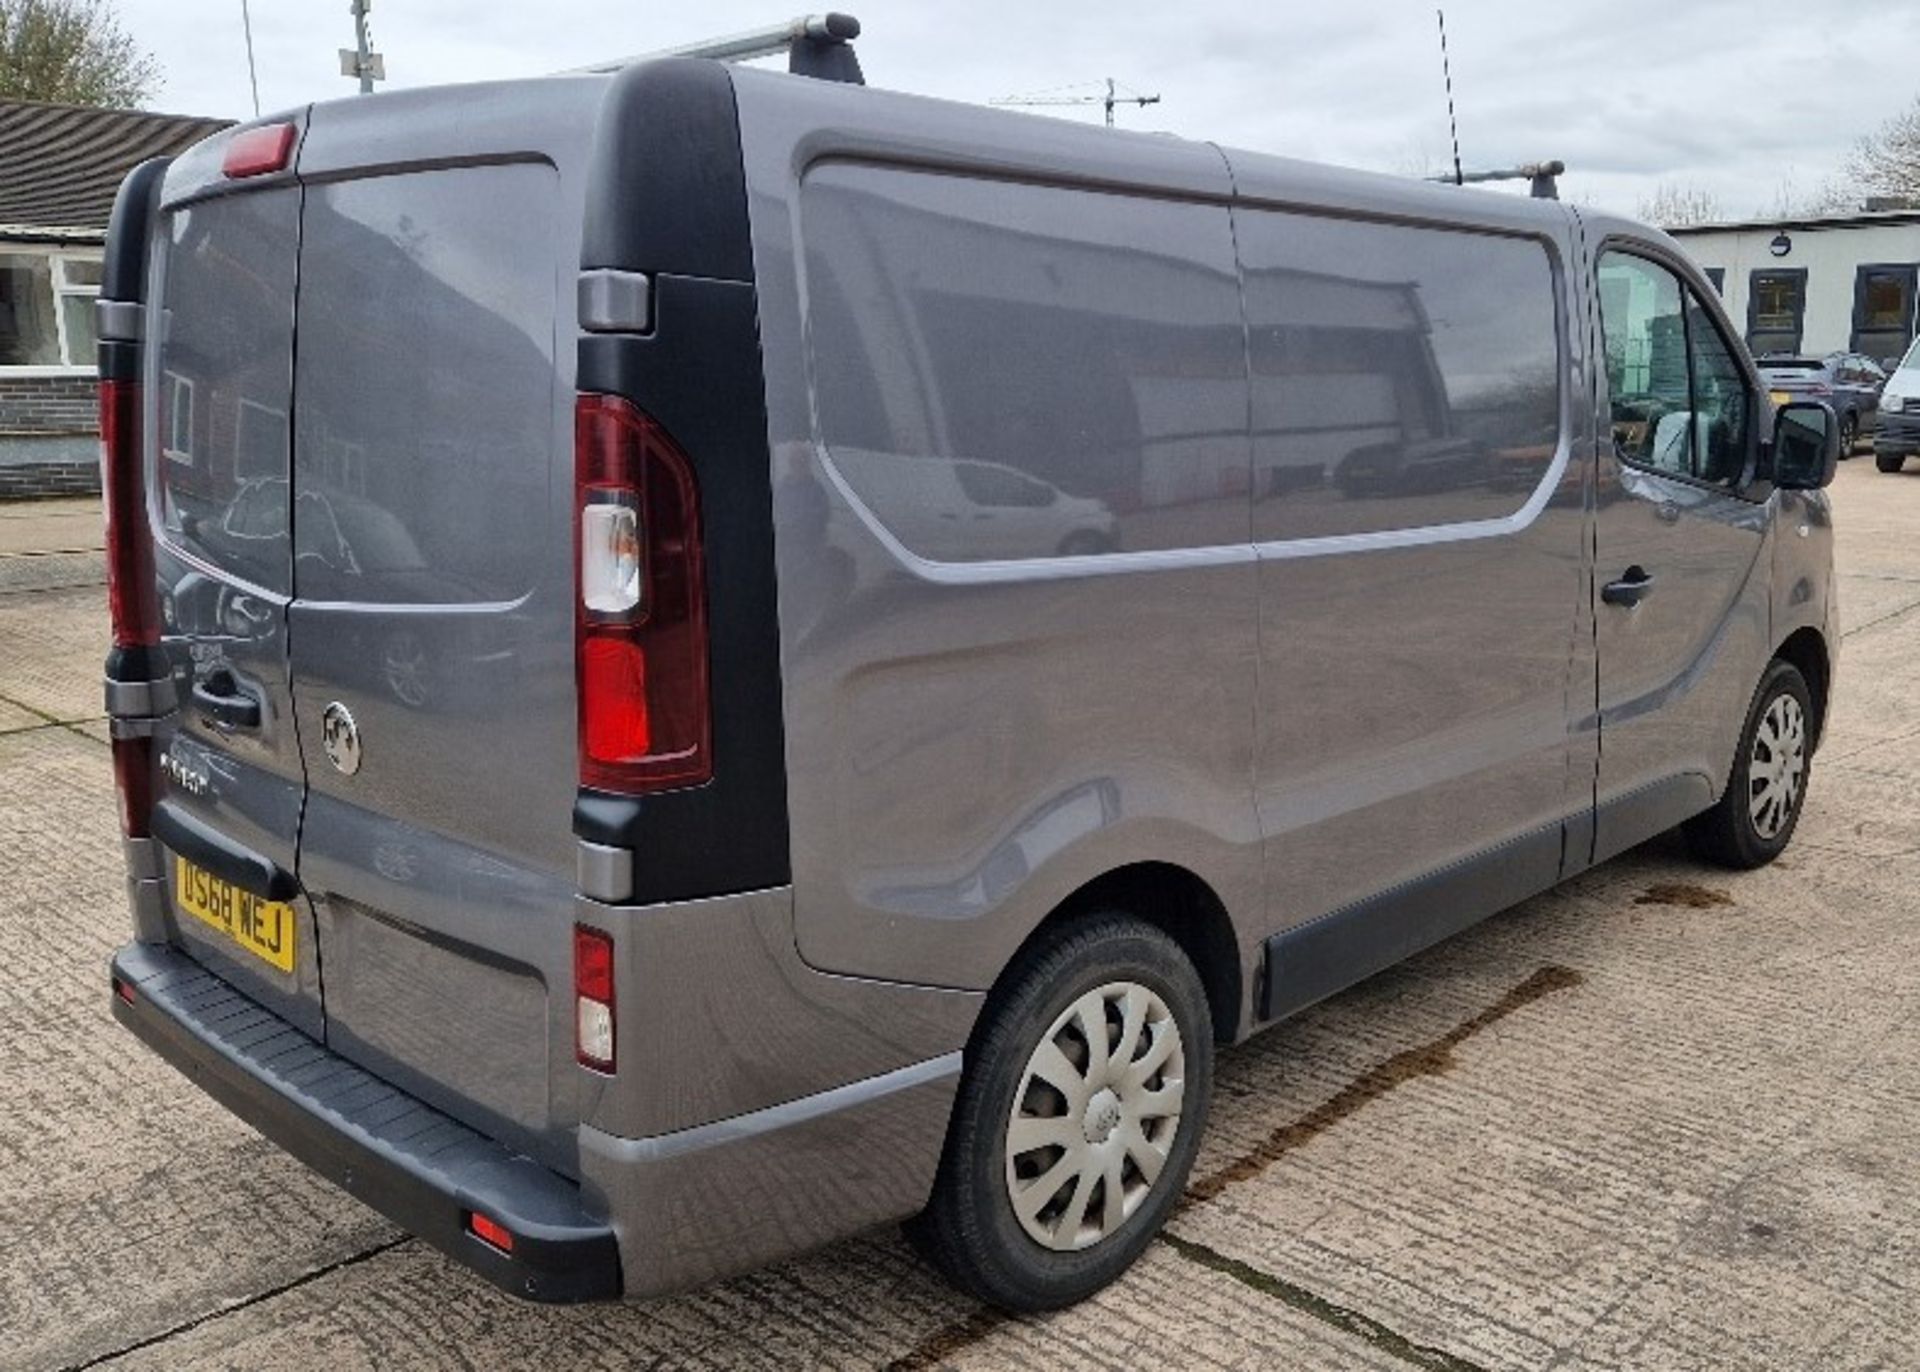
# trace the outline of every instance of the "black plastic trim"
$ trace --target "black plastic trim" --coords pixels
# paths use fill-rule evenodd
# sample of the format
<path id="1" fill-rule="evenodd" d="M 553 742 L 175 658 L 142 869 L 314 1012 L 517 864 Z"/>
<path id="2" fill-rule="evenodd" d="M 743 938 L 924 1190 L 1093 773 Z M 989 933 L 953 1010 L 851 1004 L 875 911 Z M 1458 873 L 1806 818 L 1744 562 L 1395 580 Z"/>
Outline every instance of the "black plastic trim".
<path id="1" fill-rule="evenodd" d="M 663 426 L 689 455 L 699 487 L 707 578 L 714 775 L 704 786 L 635 797 L 582 788 L 574 811 L 574 831 L 582 840 L 635 850 L 633 904 L 699 898 L 787 884 L 790 877 L 786 766 L 769 458 L 755 292 L 751 284 L 659 275 L 654 280 L 655 328 L 650 335 L 584 335 L 579 342 L 579 389 L 625 396 Z"/>
<path id="2" fill-rule="evenodd" d="M 141 162 L 129 171 L 119 187 L 110 215 L 103 263 L 100 298 L 143 303 L 146 297 L 147 246 L 150 228 L 159 203 L 161 183 L 172 159 L 160 156 Z"/>
<path id="3" fill-rule="evenodd" d="M 582 267 L 657 272 L 744 282 L 752 280 L 753 270 L 737 115 L 731 79 L 722 63 L 686 59 L 664 59 L 627 68 L 613 79 L 599 120 L 587 175 L 590 196 L 583 231 Z"/>
<path id="4" fill-rule="evenodd" d="M 110 650 L 105 662 L 104 675 L 108 681 L 124 683 L 158 682 L 172 676 L 172 667 L 165 648 L 158 645 L 115 645 Z"/>
<path id="5" fill-rule="evenodd" d="M 179 808 L 173 801 L 163 800 L 154 807 L 150 834 L 178 856 L 249 893 L 274 902 L 290 900 L 299 892 L 294 876 L 264 856 L 242 846 Z"/>
<path id="6" fill-rule="evenodd" d="M 617 1243 L 609 1223 L 588 1213 L 580 1187 L 408 1095 L 329 1050 L 174 949 L 133 943 L 118 952 L 111 978 L 132 993 L 111 997 L 114 1017 L 211 1096 L 311 1169 L 507 1292 L 544 1303 L 616 1298 L 623 1285 Z M 515 1236 L 510 1255 L 468 1233 L 468 1216 L 476 1211 L 502 1224 Z"/>
<path id="7" fill-rule="evenodd" d="M 1269 1020 L 1292 1015 L 1555 884 L 1560 879 L 1565 823 L 1557 821 L 1469 858 L 1266 939 L 1261 1018 Z"/>
<path id="8" fill-rule="evenodd" d="M 1665 831 L 1711 807 L 1717 801 L 1710 779 L 1699 772 L 1665 777 L 1596 805 L 1593 861 L 1596 865 Z"/>

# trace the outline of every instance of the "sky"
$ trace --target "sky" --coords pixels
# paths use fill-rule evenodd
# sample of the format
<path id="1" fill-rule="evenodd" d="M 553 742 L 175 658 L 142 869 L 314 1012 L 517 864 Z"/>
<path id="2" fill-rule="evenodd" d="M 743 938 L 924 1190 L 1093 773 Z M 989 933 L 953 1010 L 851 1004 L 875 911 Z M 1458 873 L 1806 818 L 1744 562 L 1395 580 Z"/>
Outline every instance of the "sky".
<path id="1" fill-rule="evenodd" d="M 1724 219 L 1766 214 L 1786 195 L 1805 198 L 1841 168 L 1854 142 L 1920 97 L 1920 5 L 1902 0 L 1831 15 L 1800 0 L 1450 0 L 1446 14 L 1462 160 L 1469 171 L 1557 157 L 1567 163 L 1564 197 L 1631 214 L 1662 182 L 1712 193 Z M 869 84 L 957 100 L 1094 91 L 1106 76 L 1161 103 L 1118 111 L 1117 123 L 1240 147 L 1401 174 L 1438 174 L 1452 165 L 1433 5 L 1409 0 L 1344 3 L 1108 0 L 1013 4 L 1006 0 L 841 0 L 866 26 L 857 47 Z M 370 27 L 390 77 L 381 89 L 545 73 L 766 25 L 800 10 L 800 0 L 708 0 L 696 6 L 613 0 L 374 0 Z M 159 63 L 164 79 L 149 105 L 162 111 L 242 118 L 252 114 L 240 0 L 167 0 L 115 0 L 125 28 Z M 355 83 L 339 74 L 338 49 L 353 42 L 348 0 L 250 0 L 261 106 L 264 112 L 353 94 Z M 1094 105 L 1033 111 L 1099 122 Z"/>

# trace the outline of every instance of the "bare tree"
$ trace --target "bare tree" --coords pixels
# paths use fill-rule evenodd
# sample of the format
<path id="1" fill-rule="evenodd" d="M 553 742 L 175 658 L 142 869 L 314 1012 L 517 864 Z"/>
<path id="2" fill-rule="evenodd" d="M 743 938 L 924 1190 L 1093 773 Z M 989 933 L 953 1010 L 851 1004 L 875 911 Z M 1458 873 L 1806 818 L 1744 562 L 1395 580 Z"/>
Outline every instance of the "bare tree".
<path id="1" fill-rule="evenodd" d="M 155 63 L 122 28 L 111 0 L 0 0 L 0 98 L 112 107 L 138 106 L 152 91 L 160 75 Z"/>
<path id="2" fill-rule="evenodd" d="M 1651 195 L 1642 198 L 1638 206 L 1639 218 L 1664 228 L 1675 228 L 1710 223 L 1723 217 L 1720 202 L 1713 193 L 1700 187 L 1661 182 Z"/>
<path id="3" fill-rule="evenodd" d="M 1861 194 L 1847 177 L 1830 177 L 1812 189 L 1803 191 L 1790 171 L 1778 185 L 1771 200 L 1757 208 L 1756 215 L 1761 218 L 1782 219 L 1807 218 L 1858 210 Z"/>
<path id="4" fill-rule="evenodd" d="M 1848 174 L 1861 188 L 1875 195 L 1920 199 L 1920 97 L 1912 105 L 1857 142 L 1847 165 Z"/>

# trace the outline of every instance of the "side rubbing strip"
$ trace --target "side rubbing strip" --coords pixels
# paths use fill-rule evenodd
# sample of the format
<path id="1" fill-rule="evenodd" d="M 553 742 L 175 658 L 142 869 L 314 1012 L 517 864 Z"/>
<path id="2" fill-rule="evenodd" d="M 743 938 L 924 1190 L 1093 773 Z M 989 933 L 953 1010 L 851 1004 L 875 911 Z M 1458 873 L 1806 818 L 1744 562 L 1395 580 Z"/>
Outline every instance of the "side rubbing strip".
<path id="1" fill-rule="evenodd" d="M 1266 976 L 1260 1016 L 1267 1020 L 1291 1015 L 1481 921 L 1489 915 L 1551 887 L 1559 878 L 1563 824 L 1556 822 L 1479 855 L 1274 936 L 1266 941 Z"/>

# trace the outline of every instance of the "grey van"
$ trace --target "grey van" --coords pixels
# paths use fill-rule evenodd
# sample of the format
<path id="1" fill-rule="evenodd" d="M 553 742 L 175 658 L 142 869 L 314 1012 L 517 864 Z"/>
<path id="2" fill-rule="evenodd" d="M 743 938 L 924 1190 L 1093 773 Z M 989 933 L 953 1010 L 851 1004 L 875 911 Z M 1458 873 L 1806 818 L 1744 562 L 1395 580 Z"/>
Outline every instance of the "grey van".
<path id="1" fill-rule="evenodd" d="M 99 324 L 114 642 L 106 673 L 135 934 L 110 967 L 119 1021 L 286 1151 L 506 1290 L 544 1301 L 656 1296 L 895 1220 L 964 1288 L 1013 1310 L 1071 1303 L 1122 1273 L 1178 1200 L 1206 1123 L 1214 1051 L 1676 824 L 1716 863 L 1762 865 L 1792 837 L 1831 696 L 1836 648 L 1829 499 L 1837 425 L 1817 402 L 1772 409 L 1751 360 L 1700 272 L 1659 232 L 1585 210 L 864 89 L 846 52 L 799 75 L 678 58 L 577 75 L 322 103 L 231 130 L 128 176 L 113 216 Z"/>

